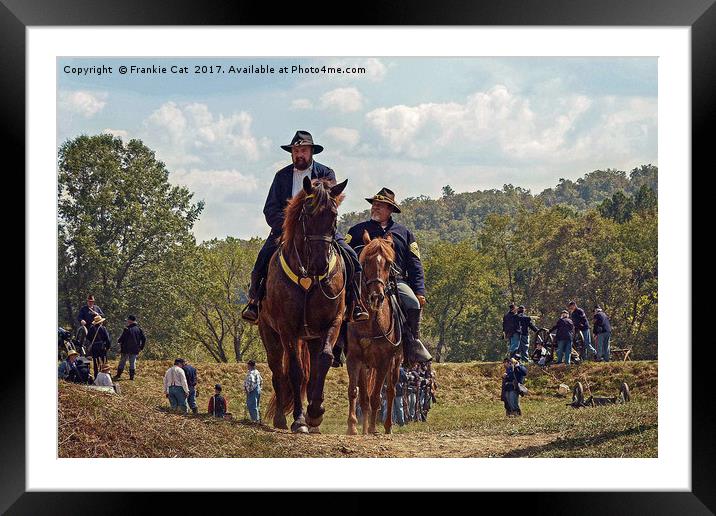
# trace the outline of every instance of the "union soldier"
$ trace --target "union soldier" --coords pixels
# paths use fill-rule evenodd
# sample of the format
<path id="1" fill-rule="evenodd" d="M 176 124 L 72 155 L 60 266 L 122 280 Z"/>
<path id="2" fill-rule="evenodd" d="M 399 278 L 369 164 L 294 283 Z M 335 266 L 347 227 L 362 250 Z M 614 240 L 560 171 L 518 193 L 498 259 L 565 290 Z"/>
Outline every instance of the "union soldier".
<path id="1" fill-rule="evenodd" d="M 263 289 L 270 259 L 277 248 L 285 216 L 284 210 L 289 200 L 301 190 L 304 178 L 336 180 L 335 173 L 332 169 L 313 160 L 314 155 L 322 152 L 323 147 L 313 143 L 312 135 L 305 131 L 297 131 L 290 144 L 280 146 L 284 150 L 292 154 L 292 163 L 277 172 L 270 188 L 263 211 L 266 221 L 272 230 L 259 253 L 251 275 L 251 282 L 248 293 L 249 302 L 242 312 L 242 318 L 255 324 L 258 320 L 258 304 L 263 295 Z M 353 305 L 351 317 L 355 321 L 368 319 L 368 313 L 361 307 L 359 291 L 361 268 L 355 251 L 347 245 L 341 234 L 336 231 L 335 240 L 343 252 L 344 258 L 353 264 L 346 263 L 348 271 L 353 270 L 353 275 L 348 280 L 347 289 L 348 303 Z"/>
<path id="2" fill-rule="evenodd" d="M 95 298 L 91 293 L 87 298 L 87 304 L 81 307 L 78 316 L 78 322 L 85 320 L 86 326 L 90 326 L 96 316 L 100 316 L 104 317 L 104 314 L 100 307 L 95 304 Z"/>
<path id="3" fill-rule="evenodd" d="M 125 367 L 127 360 L 129 360 L 129 374 L 130 380 L 134 379 L 136 368 L 136 362 L 139 352 L 144 349 L 146 342 L 146 338 L 141 327 L 137 324 L 135 315 L 129 315 L 127 318 L 127 324 L 118 340 L 120 346 L 121 356 L 116 375 L 113 379 L 118 380 L 121 376 Z"/>
<path id="4" fill-rule="evenodd" d="M 363 246 L 363 234 L 366 230 L 371 239 L 391 235 L 395 252 L 395 262 L 398 296 L 406 315 L 409 332 L 406 332 L 406 349 L 408 359 L 418 362 L 427 362 L 433 358 L 420 340 L 420 321 L 422 308 L 426 303 L 423 265 L 421 261 L 419 248 L 413 233 L 406 227 L 393 220 L 392 213 L 400 213 L 400 206 L 396 203 L 394 192 L 385 187 L 372 197 L 365 200 L 371 204 L 371 219 L 357 224 L 349 229 L 345 241 L 359 253 Z M 339 349 L 334 351 L 334 357 L 340 356 L 340 343 Z"/>
<path id="5" fill-rule="evenodd" d="M 519 321 L 517 318 L 517 308 L 515 304 L 511 303 L 508 311 L 503 317 L 503 336 L 508 342 L 508 353 L 512 356 L 517 353 L 520 344 Z"/>
<path id="6" fill-rule="evenodd" d="M 102 324 L 106 319 L 97 314 L 92 321 L 92 325 L 88 331 L 87 341 L 90 342 L 90 353 L 93 359 L 93 367 L 94 377 L 96 377 L 101 366 L 105 364 L 107 360 L 107 352 L 110 348 L 111 344 L 109 333 L 105 326 Z"/>
<path id="7" fill-rule="evenodd" d="M 540 329 L 536 327 L 529 316 L 525 312 L 525 307 L 521 304 L 517 310 L 517 319 L 519 323 L 520 332 L 520 342 L 518 350 L 519 355 L 524 358 L 529 357 L 529 330 L 536 332 Z"/>
<path id="8" fill-rule="evenodd" d="M 612 328 L 608 316 L 600 307 L 596 307 L 594 311 L 594 330 L 597 347 L 597 360 L 610 361 L 610 341 Z"/>
<path id="9" fill-rule="evenodd" d="M 568 309 L 570 317 L 574 324 L 575 330 L 580 332 L 584 341 L 585 356 L 583 357 L 586 361 L 591 351 L 593 357 L 597 355 L 597 352 L 591 343 L 589 322 L 583 309 L 578 307 L 575 301 L 571 301 L 568 305 Z"/>
<path id="10" fill-rule="evenodd" d="M 566 366 L 569 366 L 571 357 L 572 343 L 574 339 L 575 325 L 571 318 L 569 317 L 569 313 L 567 310 L 563 310 L 560 315 L 560 318 L 554 326 L 550 329 L 550 333 L 556 331 L 557 351 L 557 364 L 561 363 L 564 356 Z"/>

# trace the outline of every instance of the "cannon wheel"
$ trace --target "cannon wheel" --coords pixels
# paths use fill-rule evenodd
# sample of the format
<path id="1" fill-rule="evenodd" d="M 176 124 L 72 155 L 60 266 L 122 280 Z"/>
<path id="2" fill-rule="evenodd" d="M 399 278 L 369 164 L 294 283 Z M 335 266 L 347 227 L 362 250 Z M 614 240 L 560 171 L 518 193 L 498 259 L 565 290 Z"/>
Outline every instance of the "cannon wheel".
<path id="1" fill-rule="evenodd" d="M 534 349 L 536 349 L 536 343 L 542 343 L 542 344 L 548 352 L 545 362 L 549 363 L 553 361 L 556 350 L 556 344 L 553 339 L 547 328 L 541 328 L 536 332 L 535 337 L 535 344 Z"/>
<path id="2" fill-rule="evenodd" d="M 581 382 L 577 382 L 573 390 L 573 396 L 572 400 L 573 404 L 576 404 L 581 407 L 584 403 L 584 390 Z"/>
<path id="3" fill-rule="evenodd" d="M 623 399 L 624 402 L 629 402 L 630 400 L 630 390 L 628 385 L 626 382 L 622 382 L 620 389 L 620 394 Z"/>

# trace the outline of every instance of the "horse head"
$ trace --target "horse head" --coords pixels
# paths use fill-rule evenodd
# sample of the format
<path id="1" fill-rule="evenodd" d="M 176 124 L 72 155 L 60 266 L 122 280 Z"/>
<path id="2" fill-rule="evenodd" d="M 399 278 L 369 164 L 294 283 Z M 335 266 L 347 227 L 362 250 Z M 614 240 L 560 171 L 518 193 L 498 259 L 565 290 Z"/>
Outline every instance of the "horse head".
<path id="1" fill-rule="evenodd" d="M 384 238 L 379 238 L 371 239 L 367 231 L 363 232 L 363 241 L 365 245 L 360 256 L 360 260 L 363 272 L 370 309 L 375 312 L 381 308 L 385 298 L 385 292 L 388 284 L 391 267 L 395 259 L 392 236 L 389 234 Z"/>
<path id="2" fill-rule="evenodd" d="M 306 176 L 303 181 L 303 188 L 289 203 L 286 209 L 286 215 L 283 234 L 283 242 L 294 246 L 300 262 L 310 276 L 321 275 L 327 271 L 335 238 L 338 213 L 338 208 L 344 197 L 343 191 L 347 184 L 347 179 L 338 185 L 326 179 L 311 180 Z"/>

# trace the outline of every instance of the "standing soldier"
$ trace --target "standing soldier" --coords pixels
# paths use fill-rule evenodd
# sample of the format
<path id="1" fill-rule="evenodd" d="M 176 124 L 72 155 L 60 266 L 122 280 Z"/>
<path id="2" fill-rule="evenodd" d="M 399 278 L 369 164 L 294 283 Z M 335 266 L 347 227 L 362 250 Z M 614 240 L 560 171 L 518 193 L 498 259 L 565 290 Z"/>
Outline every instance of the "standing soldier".
<path id="1" fill-rule="evenodd" d="M 118 380 L 121 376 L 125 367 L 127 360 L 129 360 L 129 374 L 130 380 L 134 379 L 136 368 L 136 360 L 139 353 L 144 349 L 146 342 L 146 338 L 141 328 L 137 323 L 135 315 L 129 315 L 127 319 L 127 326 L 118 340 L 120 347 L 121 356 L 116 375 L 113 380 Z"/>
<path id="2" fill-rule="evenodd" d="M 503 336 L 508 343 L 508 355 L 513 356 L 517 353 L 520 344 L 519 321 L 517 318 L 517 308 L 515 304 L 511 303 L 508 311 L 503 317 Z"/>
<path id="3" fill-rule="evenodd" d="M 426 302 L 426 291 L 424 281 L 424 273 L 418 245 L 412 232 L 406 227 L 393 220 L 392 213 L 400 213 L 400 209 L 395 200 L 394 192 L 384 187 L 372 197 L 365 200 L 371 204 L 371 219 L 351 227 L 346 235 L 346 241 L 359 254 L 363 247 L 363 234 L 366 230 L 371 239 L 391 235 L 395 252 L 395 261 L 393 265 L 396 269 L 399 302 L 405 311 L 409 332 L 406 332 L 406 358 L 410 361 L 421 363 L 429 361 L 433 358 L 420 340 L 420 322 L 422 309 Z M 340 357 L 342 340 L 340 338 L 334 350 L 334 357 Z"/>
<path id="4" fill-rule="evenodd" d="M 104 317 L 103 312 L 100 307 L 95 304 L 95 298 L 91 293 L 87 298 L 87 304 L 81 307 L 78 316 L 78 322 L 84 321 L 86 326 L 92 325 L 94 319 L 97 315 Z"/>
<path id="5" fill-rule="evenodd" d="M 608 316 L 600 307 L 596 307 L 594 311 L 594 317 L 593 322 L 597 348 L 597 361 L 602 360 L 608 362 L 610 359 L 610 341 L 612 329 Z"/>
<path id="6" fill-rule="evenodd" d="M 593 358 L 597 353 L 591 343 L 589 322 L 583 309 L 578 307 L 575 301 L 571 301 L 568 305 L 568 309 L 570 317 L 574 324 L 575 330 L 580 332 L 584 341 L 584 349 L 585 356 L 580 358 L 587 360 L 591 351 Z"/>
<path id="7" fill-rule="evenodd" d="M 106 327 L 102 324 L 106 319 L 96 314 L 88 331 L 87 341 L 90 343 L 90 353 L 93 359 L 93 367 L 94 377 L 96 378 L 101 366 L 105 364 L 107 359 L 107 352 L 111 345 L 110 337 Z"/>
<path id="8" fill-rule="evenodd" d="M 529 357 L 529 330 L 536 332 L 540 329 L 536 327 L 529 316 L 525 312 L 525 307 L 521 304 L 517 310 L 517 314 L 520 330 L 520 344 L 518 349 L 518 353 L 523 361 L 527 361 Z"/>

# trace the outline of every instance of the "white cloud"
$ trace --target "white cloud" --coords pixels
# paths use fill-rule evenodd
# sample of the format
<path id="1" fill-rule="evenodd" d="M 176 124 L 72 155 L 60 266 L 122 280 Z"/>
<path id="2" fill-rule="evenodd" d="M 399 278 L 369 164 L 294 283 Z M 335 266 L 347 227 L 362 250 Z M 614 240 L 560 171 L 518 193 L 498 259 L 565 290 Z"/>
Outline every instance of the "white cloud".
<path id="1" fill-rule="evenodd" d="M 489 155 L 502 160 L 540 160 L 546 164 L 565 160 L 582 159 L 631 152 L 635 145 L 647 145 L 649 133 L 656 130 L 656 99 L 594 99 L 575 94 L 559 97 L 538 111 L 533 108 L 529 98 L 512 92 L 502 85 L 497 85 L 486 91 L 477 92 L 467 97 L 463 103 L 426 103 L 413 106 L 399 105 L 375 109 L 366 114 L 366 123 L 378 134 L 389 154 L 416 159 L 425 158 L 441 152 L 451 152 L 463 155 Z"/>
<path id="2" fill-rule="evenodd" d="M 258 138 L 252 134 L 251 127 L 253 119 L 250 114 L 244 111 L 228 115 L 212 113 L 206 104 L 194 103 L 179 105 L 174 102 L 167 102 L 151 114 L 144 124 L 147 141 L 158 149 L 158 153 L 170 166 L 181 167 L 200 163 L 211 166 L 225 166 L 227 161 L 234 160 L 245 162 L 254 162 L 260 159 L 265 151 L 270 147 L 270 140 L 266 138 Z"/>
<path id="3" fill-rule="evenodd" d="M 341 127 L 330 127 L 324 132 L 323 136 L 326 141 L 331 142 L 341 147 L 348 149 L 354 148 L 360 142 L 360 134 L 357 130 Z"/>
<path id="4" fill-rule="evenodd" d="M 58 95 L 58 106 L 60 110 L 74 114 L 78 114 L 86 118 L 91 118 L 102 110 L 106 104 L 107 92 L 93 92 L 82 90 L 77 91 L 60 91 Z"/>
<path id="5" fill-rule="evenodd" d="M 320 107 L 323 109 L 336 109 L 340 112 L 345 113 L 358 111 L 362 109 L 364 100 L 362 94 L 353 86 L 348 88 L 338 88 L 327 92 L 322 95 L 320 99 Z"/>
<path id="6" fill-rule="evenodd" d="M 304 110 L 313 108 L 313 103 L 308 99 L 303 98 L 299 99 L 294 99 L 291 104 L 291 109 L 298 110 Z"/>
<path id="7" fill-rule="evenodd" d="M 125 130 L 106 128 L 101 132 L 106 134 L 110 134 L 116 137 L 120 137 L 125 143 L 129 141 L 130 140 L 129 133 Z"/>

